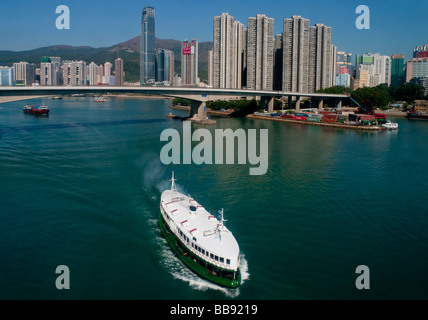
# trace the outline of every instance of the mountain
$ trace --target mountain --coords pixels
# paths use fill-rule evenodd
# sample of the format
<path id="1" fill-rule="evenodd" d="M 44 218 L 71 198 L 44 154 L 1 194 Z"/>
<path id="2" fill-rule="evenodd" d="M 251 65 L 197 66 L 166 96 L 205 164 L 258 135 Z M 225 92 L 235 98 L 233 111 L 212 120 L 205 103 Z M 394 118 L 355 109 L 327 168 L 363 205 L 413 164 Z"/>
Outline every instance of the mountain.
<path id="1" fill-rule="evenodd" d="M 98 48 L 94 48 L 87 46 L 79 46 L 77 47 L 65 45 L 57 45 L 30 50 L 17 52 L 13 51 L 0 51 L 0 65 L 7 65 L 11 66 L 14 62 L 26 61 L 30 63 L 35 63 L 38 67 L 43 56 L 58 56 L 65 60 L 82 60 L 88 63 L 93 62 L 97 64 L 103 64 L 106 62 L 110 62 L 114 64 L 114 60 L 119 57 L 124 60 L 124 70 L 126 74 L 126 81 L 133 82 L 139 81 L 140 41 L 140 37 L 138 36 L 127 41 L 108 47 Z M 155 48 L 161 48 L 173 51 L 175 56 L 175 72 L 180 74 L 181 68 L 181 41 L 170 39 L 163 40 L 155 38 Z M 202 81 L 208 79 L 208 52 L 213 46 L 213 42 L 201 42 L 199 45 L 199 76 Z"/>

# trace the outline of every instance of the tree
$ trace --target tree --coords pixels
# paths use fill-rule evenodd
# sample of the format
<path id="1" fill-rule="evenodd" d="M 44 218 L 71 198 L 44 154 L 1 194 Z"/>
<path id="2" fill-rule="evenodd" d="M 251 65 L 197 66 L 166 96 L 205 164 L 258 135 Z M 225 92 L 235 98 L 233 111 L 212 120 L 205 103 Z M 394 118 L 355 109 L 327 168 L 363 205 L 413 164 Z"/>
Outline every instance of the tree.
<path id="1" fill-rule="evenodd" d="M 425 93 L 424 95 L 425 88 L 422 86 L 418 85 L 414 83 L 407 83 L 391 91 L 391 93 L 396 101 L 405 101 L 409 103 L 409 104 L 413 104 L 415 100 L 420 100 L 424 99 Z"/>
<path id="2" fill-rule="evenodd" d="M 386 107 L 389 103 L 393 101 L 392 97 L 390 96 L 386 86 L 381 85 L 377 87 L 368 87 L 360 88 L 351 93 L 351 97 L 359 103 L 363 108 L 368 110 L 372 110 L 377 107 L 382 108 Z"/>

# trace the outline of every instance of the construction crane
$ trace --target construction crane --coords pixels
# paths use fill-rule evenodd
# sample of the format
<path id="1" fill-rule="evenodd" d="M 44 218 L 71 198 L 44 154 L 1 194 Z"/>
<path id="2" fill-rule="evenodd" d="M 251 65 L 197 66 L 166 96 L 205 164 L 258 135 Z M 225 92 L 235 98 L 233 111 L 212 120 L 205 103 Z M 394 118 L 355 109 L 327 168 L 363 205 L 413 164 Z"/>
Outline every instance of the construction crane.
<path id="1" fill-rule="evenodd" d="M 359 107 L 358 113 L 361 114 L 365 114 L 374 115 L 375 113 L 372 107 L 364 106 L 361 105 L 355 100 L 345 91 L 343 93 L 348 96 L 351 100 L 352 101 Z M 364 100 L 362 102 L 364 105 Z"/>

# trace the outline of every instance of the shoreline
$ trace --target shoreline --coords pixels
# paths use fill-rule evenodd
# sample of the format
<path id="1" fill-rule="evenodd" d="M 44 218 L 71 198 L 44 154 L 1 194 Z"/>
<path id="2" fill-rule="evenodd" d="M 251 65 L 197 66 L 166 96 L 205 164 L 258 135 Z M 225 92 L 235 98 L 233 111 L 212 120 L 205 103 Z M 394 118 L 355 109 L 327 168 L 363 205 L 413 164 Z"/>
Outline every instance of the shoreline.
<path id="1" fill-rule="evenodd" d="M 375 112 L 386 116 L 399 117 L 407 117 L 407 112 L 397 111 L 390 112 L 381 110 L 375 110 Z"/>
<path id="2" fill-rule="evenodd" d="M 0 96 L 0 104 L 4 103 L 20 101 L 33 99 L 44 98 L 50 98 L 53 96 L 5 96 L 7 97 Z"/>

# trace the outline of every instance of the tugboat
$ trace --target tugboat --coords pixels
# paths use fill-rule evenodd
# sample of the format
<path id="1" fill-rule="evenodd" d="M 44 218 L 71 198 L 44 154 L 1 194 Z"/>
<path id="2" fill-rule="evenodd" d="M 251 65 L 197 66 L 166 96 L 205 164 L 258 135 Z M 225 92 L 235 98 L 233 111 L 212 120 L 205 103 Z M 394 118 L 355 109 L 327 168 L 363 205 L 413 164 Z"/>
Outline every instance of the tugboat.
<path id="1" fill-rule="evenodd" d="M 45 106 L 44 104 L 41 106 L 32 106 L 28 105 L 24 106 L 23 111 L 23 112 L 27 114 L 38 115 L 48 116 L 50 111 L 48 106 Z"/>
<path id="2" fill-rule="evenodd" d="M 159 219 L 161 231 L 176 254 L 189 268 L 200 276 L 212 282 L 224 287 L 231 288 L 236 288 L 240 286 L 241 282 L 241 273 L 239 268 L 240 262 L 240 250 L 237 242 L 233 235 L 225 226 L 224 213 L 222 209 L 217 217 L 212 215 L 194 200 L 178 192 L 175 183 L 174 174 L 173 172 L 171 182 L 171 189 L 163 192 L 161 198 Z"/>

